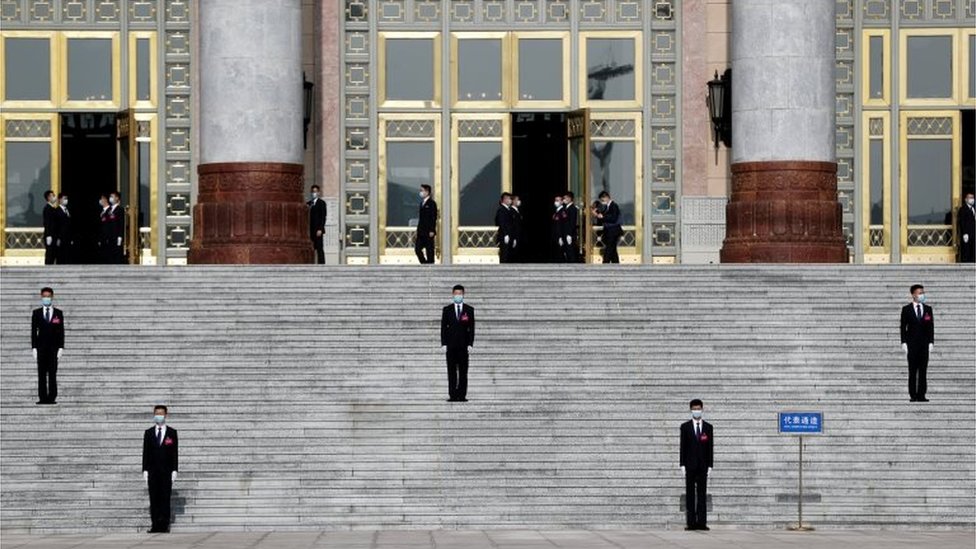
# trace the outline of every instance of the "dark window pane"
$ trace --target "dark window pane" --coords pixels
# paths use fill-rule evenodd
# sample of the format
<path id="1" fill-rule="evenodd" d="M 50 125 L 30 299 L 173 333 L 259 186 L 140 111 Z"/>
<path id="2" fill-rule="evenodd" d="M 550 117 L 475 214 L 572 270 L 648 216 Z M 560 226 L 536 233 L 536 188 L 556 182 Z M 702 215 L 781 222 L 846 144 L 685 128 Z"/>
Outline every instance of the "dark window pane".
<path id="1" fill-rule="evenodd" d="M 562 85 L 563 70 L 562 59 L 563 55 L 562 48 L 563 43 L 561 39 L 523 39 L 518 42 L 519 52 L 519 100 L 562 100 L 564 91 Z"/>
<path id="2" fill-rule="evenodd" d="M 634 66 L 635 60 L 634 41 L 630 39 L 597 39 L 591 38 L 586 40 L 587 86 L 587 98 L 591 100 L 635 100 L 635 83 Z"/>
<path id="3" fill-rule="evenodd" d="M 106 101 L 113 100 L 112 93 L 112 41 L 108 39 L 68 39 L 68 99 L 75 101 Z"/>
<path id="4" fill-rule="evenodd" d="M 870 225 L 882 225 L 884 221 L 883 213 L 884 211 L 884 173 L 883 169 L 884 165 L 884 144 L 882 140 L 876 139 L 871 139 L 869 147 L 870 191 Z"/>
<path id="5" fill-rule="evenodd" d="M 5 50 L 5 100 L 50 100 L 51 91 L 50 68 L 51 59 L 50 50 L 50 41 L 45 38 L 5 38 L 4 46 Z"/>
<path id="6" fill-rule="evenodd" d="M 952 141 L 948 139 L 909 139 L 907 147 L 908 161 L 908 216 L 910 225 L 933 225 L 951 224 L 952 149 Z"/>
<path id="7" fill-rule="evenodd" d="M 974 63 L 976 63 L 976 35 L 971 35 L 968 40 L 969 56 L 969 67 L 967 68 L 969 76 L 968 91 L 968 98 L 976 97 L 976 67 L 974 67 Z"/>
<path id="8" fill-rule="evenodd" d="M 463 142 L 459 145 L 459 161 L 460 201 L 459 226 L 494 226 L 494 213 L 498 206 L 498 200 L 502 190 L 502 144 L 498 142 Z"/>
<path id="9" fill-rule="evenodd" d="M 416 226 L 420 201 L 419 193 L 421 184 L 434 185 L 434 144 L 430 142 L 387 142 L 386 172 L 387 170 L 386 222 L 387 226 L 396 227 Z"/>
<path id="10" fill-rule="evenodd" d="M 597 199 L 598 195 L 604 190 L 608 192 L 621 209 L 621 225 L 633 225 L 635 221 L 635 183 L 636 179 L 635 162 L 635 143 L 624 141 L 611 141 L 599 142 L 595 141 L 590 143 L 590 156 L 589 160 L 592 183 L 590 202 Z"/>
<path id="11" fill-rule="evenodd" d="M 51 187 L 51 148 L 49 142 L 6 142 L 6 168 L 5 172 L 6 186 L 6 227 L 42 227 L 42 209 L 44 205 L 43 193 Z"/>
<path id="12" fill-rule="evenodd" d="M 387 39 L 386 44 L 386 77 L 385 88 L 386 98 L 390 100 L 417 100 L 430 101 L 434 99 L 434 41 L 430 39 Z"/>
<path id="13" fill-rule="evenodd" d="M 884 93 L 883 82 L 884 65 L 883 48 L 883 38 L 880 36 L 871 36 L 869 43 L 869 94 L 871 99 L 875 99 L 882 98 Z"/>
<path id="14" fill-rule="evenodd" d="M 138 227 L 150 227 L 152 219 L 151 194 L 151 143 L 140 141 L 137 148 L 138 160 L 139 194 L 139 200 L 138 223 Z"/>
<path id="15" fill-rule="evenodd" d="M 909 36 L 907 44 L 907 94 L 909 98 L 947 98 L 952 97 L 952 36 Z"/>
<path id="16" fill-rule="evenodd" d="M 136 98 L 140 101 L 149 101 L 151 98 L 151 78 L 150 39 L 136 39 Z"/>
<path id="17" fill-rule="evenodd" d="M 458 41 L 458 101 L 502 101 L 502 42 L 498 39 L 463 39 Z"/>

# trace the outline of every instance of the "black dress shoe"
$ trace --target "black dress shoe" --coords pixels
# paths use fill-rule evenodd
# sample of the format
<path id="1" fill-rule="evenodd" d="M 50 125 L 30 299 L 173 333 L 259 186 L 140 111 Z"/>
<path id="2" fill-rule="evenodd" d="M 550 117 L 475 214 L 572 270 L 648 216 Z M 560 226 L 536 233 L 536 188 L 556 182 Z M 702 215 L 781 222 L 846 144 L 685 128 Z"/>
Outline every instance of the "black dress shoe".
<path id="1" fill-rule="evenodd" d="M 929 402 L 929 399 L 922 397 L 924 398 L 920 398 L 916 400 L 919 402 Z"/>
<path id="2" fill-rule="evenodd" d="M 40 401 L 40 400 L 36 402 L 36 405 L 43 405 L 48 403 L 45 401 Z"/>
<path id="3" fill-rule="evenodd" d="M 448 402 L 455 402 L 456 400 L 452 398 L 450 398 L 445 400 Z"/>
<path id="4" fill-rule="evenodd" d="M 916 398 L 912 398 L 911 397 L 910 402 L 917 402 L 917 399 Z"/>
<path id="5" fill-rule="evenodd" d="M 707 526 L 703 525 L 698 527 L 698 530 L 707 531 L 708 531 L 711 529 Z"/>

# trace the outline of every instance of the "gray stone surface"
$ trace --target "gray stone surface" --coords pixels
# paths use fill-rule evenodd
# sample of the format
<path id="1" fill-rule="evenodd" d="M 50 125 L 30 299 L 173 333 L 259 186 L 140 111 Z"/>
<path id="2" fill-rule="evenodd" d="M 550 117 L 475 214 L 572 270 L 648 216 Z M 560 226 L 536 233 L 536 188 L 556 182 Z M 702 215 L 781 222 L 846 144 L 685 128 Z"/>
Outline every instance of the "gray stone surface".
<path id="1" fill-rule="evenodd" d="M 827 435 L 809 440 L 805 453 L 806 520 L 819 527 L 973 528 L 976 451 L 972 441 L 976 394 L 973 267 L 955 266 L 508 266 L 434 267 L 197 266 L 182 268 L 94 266 L 0 268 L 0 533 L 133 533 L 148 528 L 148 499 L 140 471 L 141 436 L 156 401 L 171 405 L 171 423 L 181 434 L 181 472 L 174 491 L 174 533 L 257 530 L 570 529 L 683 528 L 677 432 L 691 398 L 701 397 L 716 431 L 716 467 L 710 480 L 711 524 L 718 529 L 781 528 L 795 519 L 797 441 L 776 433 L 776 411 L 803 407 L 825 411 Z M 936 315 L 936 347 L 929 370 L 931 404 L 909 404 L 896 323 L 910 283 L 924 282 Z M 456 282 L 464 283 L 479 320 L 466 405 L 446 403 L 444 360 L 437 337 L 440 311 Z M 67 345 L 59 370 L 60 406 L 36 407 L 36 370 L 29 351 L 29 315 L 42 285 L 52 285 L 68 322 Z"/>
<path id="2" fill-rule="evenodd" d="M 233 162 L 271 162 L 302 163 L 303 99 L 301 59 L 301 0 L 208 0 L 199 4 L 200 16 L 200 163 Z"/>
<path id="3" fill-rule="evenodd" d="M 732 162 L 788 160 L 835 161 L 834 139 L 835 95 L 834 65 L 835 61 L 834 2 L 830 0 L 736 0 L 731 3 L 731 58 L 733 73 L 732 113 L 733 135 Z"/>
<path id="4" fill-rule="evenodd" d="M 158 535 L 136 534 L 52 536 L 4 535 L 0 541 L 2 549 L 134 549 L 154 548 L 181 549 L 466 549 L 686 549 L 692 547 L 696 549 L 781 549 L 785 547 L 811 549 L 915 549 L 923 547 L 937 547 L 941 549 L 972 549 L 974 542 L 974 532 L 890 531 L 860 530 L 807 532 L 719 530 L 708 532 L 617 530 L 592 531 L 578 530 L 457 530 L 413 531 L 294 532 L 208 533 Z"/>

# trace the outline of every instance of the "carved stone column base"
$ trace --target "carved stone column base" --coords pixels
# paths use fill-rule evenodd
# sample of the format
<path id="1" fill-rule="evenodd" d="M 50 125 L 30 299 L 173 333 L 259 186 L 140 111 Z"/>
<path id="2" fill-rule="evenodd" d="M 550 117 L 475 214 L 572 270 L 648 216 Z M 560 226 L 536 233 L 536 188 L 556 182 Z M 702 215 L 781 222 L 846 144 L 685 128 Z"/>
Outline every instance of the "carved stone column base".
<path id="1" fill-rule="evenodd" d="M 201 164 L 198 168 L 199 180 L 198 200 L 193 209 L 193 235 L 187 261 L 194 264 L 263 264 L 312 263 L 314 251 L 309 237 L 307 209 L 303 199 L 303 166 L 299 164 L 247 162 Z"/>
<path id="2" fill-rule="evenodd" d="M 737 162 L 731 166 L 732 178 L 732 192 L 727 208 L 726 235 L 721 252 L 721 262 L 726 263 L 848 263 L 848 252 L 842 232 L 842 208 L 837 199 L 836 163 L 811 161 Z"/>

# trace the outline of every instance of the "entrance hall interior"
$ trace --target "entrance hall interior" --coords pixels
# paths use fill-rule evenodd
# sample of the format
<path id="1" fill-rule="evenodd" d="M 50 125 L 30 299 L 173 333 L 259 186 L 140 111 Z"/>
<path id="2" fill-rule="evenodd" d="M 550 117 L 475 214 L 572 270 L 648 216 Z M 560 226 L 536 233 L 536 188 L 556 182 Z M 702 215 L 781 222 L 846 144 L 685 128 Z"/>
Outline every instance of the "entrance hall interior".
<path id="1" fill-rule="evenodd" d="M 568 150 L 566 114 L 555 112 L 538 113 L 512 113 L 512 190 L 520 197 L 523 220 L 522 237 L 517 250 L 516 261 L 526 263 L 547 263 L 556 261 L 557 249 L 551 238 L 554 195 L 566 192 L 568 188 Z"/>
<path id="2" fill-rule="evenodd" d="M 61 191 L 69 197 L 68 209 L 72 217 L 72 231 L 75 236 L 73 263 L 98 263 L 97 242 L 100 215 L 99 196 L 117 190 L 118 172 L 117 116 L 113 113 L 62 113 L 61 118 Z"/>

